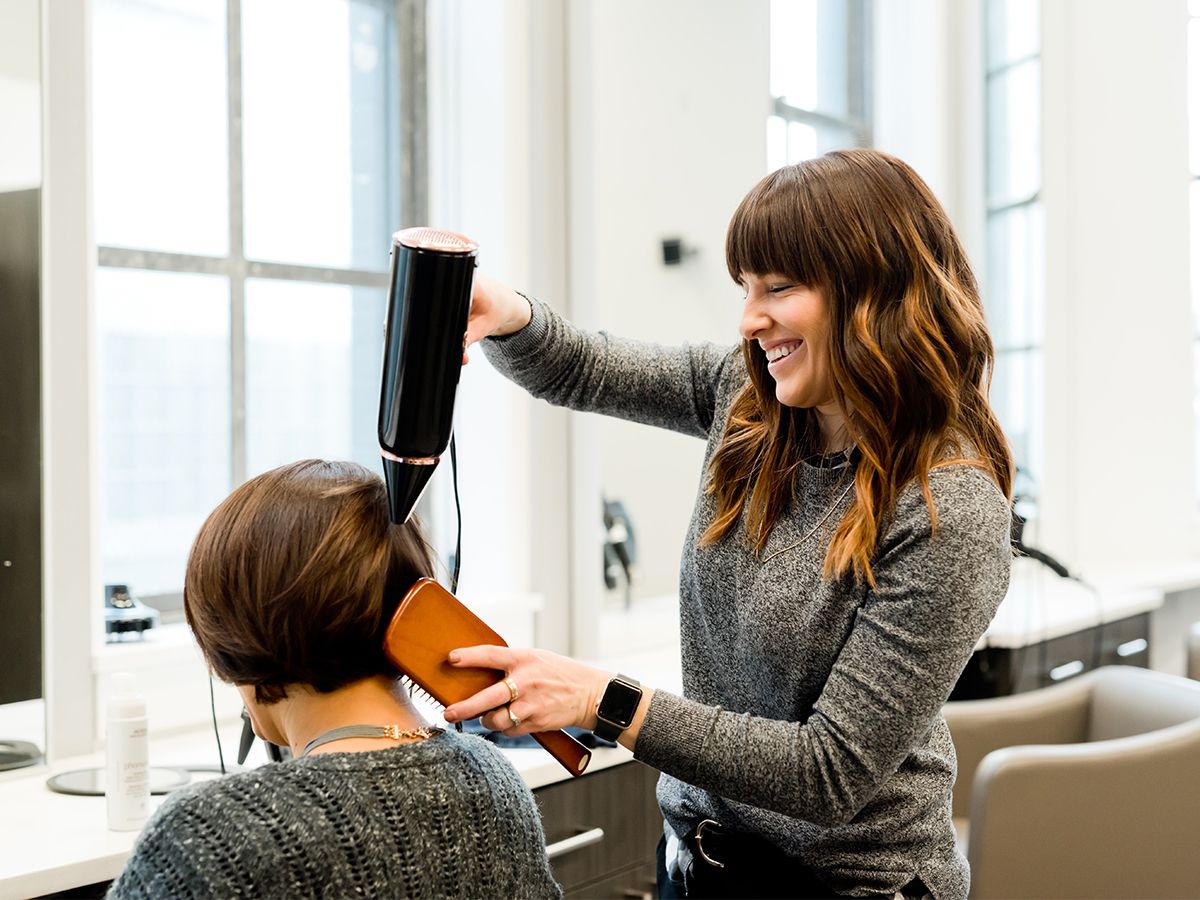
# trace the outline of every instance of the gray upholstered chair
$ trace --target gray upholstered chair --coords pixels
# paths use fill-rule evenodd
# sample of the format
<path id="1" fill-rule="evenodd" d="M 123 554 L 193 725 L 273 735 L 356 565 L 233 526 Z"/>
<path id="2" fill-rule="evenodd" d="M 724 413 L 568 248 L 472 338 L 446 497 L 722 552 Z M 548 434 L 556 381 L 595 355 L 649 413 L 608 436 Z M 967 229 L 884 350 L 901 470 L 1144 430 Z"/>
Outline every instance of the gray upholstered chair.
<path id="1" fill-rule="evenodd" d="M 972 868 L 972 898 L 1101 898 L 1200 897 L 1200 682 L 1134 667 L 1110 666 L 1095 670 L 1062 684 L 1008 697 L 950 703 L 944 708 L 958 755 L 958 780 L 954 792 L 954 816 Z"/>

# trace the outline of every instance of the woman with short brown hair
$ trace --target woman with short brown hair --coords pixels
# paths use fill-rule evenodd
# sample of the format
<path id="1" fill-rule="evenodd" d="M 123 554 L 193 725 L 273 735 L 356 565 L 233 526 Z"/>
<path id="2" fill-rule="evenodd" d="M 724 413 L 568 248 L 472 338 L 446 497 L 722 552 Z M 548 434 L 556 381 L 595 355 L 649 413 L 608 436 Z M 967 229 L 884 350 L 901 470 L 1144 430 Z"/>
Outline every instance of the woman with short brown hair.
<path id="1" fill-rule="evenodd" d="M 188 560 L 184 595 L 186 618 L 213 673 L 238 687 L 259 737 L 291 749 L 294 759 L 203 784 L 171 796 L 147 826 L 110 895 L 117 898 L 208 897 L 557 897 L 561 894 L 549 871 L 540 819 L 529 790 L 498 749 L 481 739 L 427 726 L 382 651 L 385 630 L 400 599 L 417 578 L 432 575 L 432 558 L 416 523 L 391 524 L 382 480 L 358 464 L 309 460 L 274 469 L 241 485 L 214 510 L 201 529 Z"/>

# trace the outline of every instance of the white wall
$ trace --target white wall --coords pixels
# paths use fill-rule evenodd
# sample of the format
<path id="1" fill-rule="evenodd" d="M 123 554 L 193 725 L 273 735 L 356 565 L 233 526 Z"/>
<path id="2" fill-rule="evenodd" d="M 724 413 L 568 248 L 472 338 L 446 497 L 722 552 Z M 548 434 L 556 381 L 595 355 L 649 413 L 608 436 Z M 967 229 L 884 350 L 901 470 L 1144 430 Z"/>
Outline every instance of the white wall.
<path id="1" fill-rule="evenodd" d="M 1197 555 L 1193 443 L 1193 371 L 1189 276 L 1188 192 L 1185 3 L 1129 3 L 1118 0 L 1056 0 L 1043 3 L 1043 198 L 1046 220 L 1046 464 L 1043 538 L 1047 546 L 1082 567 L 1101 568 Z"/>
<path id="2" fill-rule="evenodd" d="M 671 0 L 576 3 L 569 4 L 570 57 L 569 64 L 571 300 L 576 322 L 669 345 L 695 340 L 735 344 L 742 297 L 729 278 L 724 262 L 724 237 L 728 221 L 742 196 L 766 173 L 765 123 L 768 112 L 768 3 Z M 636 528 L 640 561 L 635 597 L 673 594 L 677 589 L 679 554 L 701 475 L 702 441 L 612 420 L 579 423 L 603 474 L 596 488 L 625 503 Z M 661 239 L 676 236 L 699 252 L 679 266 L 665 267 L 661 260 Z M 576 515 L 600 520 L 600 495 L 581 496 Z"/>

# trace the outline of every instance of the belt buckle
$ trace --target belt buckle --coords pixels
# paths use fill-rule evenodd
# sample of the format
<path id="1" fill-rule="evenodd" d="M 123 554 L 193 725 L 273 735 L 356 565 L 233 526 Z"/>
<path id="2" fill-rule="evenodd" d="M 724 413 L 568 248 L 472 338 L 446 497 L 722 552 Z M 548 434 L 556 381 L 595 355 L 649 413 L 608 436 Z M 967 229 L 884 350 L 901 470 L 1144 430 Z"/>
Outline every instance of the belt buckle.
<path id="1" fill-rule="evenodd" d="M 725 864 L 711 857 L 704 848 L 703 843 L 703 834 L 706 826 L 710 826 L 715 829 L 719 829 L 721 824 L 716 821 L 711 819 L 704 819 L 696 826 L 695 833 L 695 844 L 697 851 L 703 860 L 709 865 L 719 869 L 725 869 Z"/>

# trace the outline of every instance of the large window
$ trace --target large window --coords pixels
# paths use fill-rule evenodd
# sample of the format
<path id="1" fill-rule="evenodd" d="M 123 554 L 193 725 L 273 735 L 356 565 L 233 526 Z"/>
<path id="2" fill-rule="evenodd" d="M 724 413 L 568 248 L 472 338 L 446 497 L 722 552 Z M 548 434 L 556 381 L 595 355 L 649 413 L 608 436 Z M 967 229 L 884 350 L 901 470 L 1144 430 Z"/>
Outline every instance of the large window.
<path id="1" fill-rule="evenodd" d="M 869 101 L 870 51 L 869 0 L 772 0 L 770 18 L 770 89 L 773 107 L 767 126 L 768 167 L 769 171 L 840 148 L 872 144 Z"/>
<path id="2" fill-rule="evenodd" d="M 350 458 L 378 468 L 375 426 L 390 236 L 420 196 L 407 147 L 417 99 L 409 100 L 400 62 L 416 55 L 422 29 L 400 24 L 416 5 L 379 0 L 94 0 L 95 229 L 100 263 L 96 281 L 103 578 L 168 607 L 181 588 L 186 552 L 204 516 L 235 485 L 275 464 L 306 457 Z"/>
<path id="3" fill-rule="evenodd" d="M 985 184 L 987 245 L 984 300 L 997 355 L 991 398 L 1023 476 L 1018 479 L 1017 492 L 1024 494 L 1035 493 L 1042 464 L 1042 442 L 1044 247 L 1041 191 L 1041 80 L 1039 0 L 985 0 L 985 83 L 986 147 Z"/>

